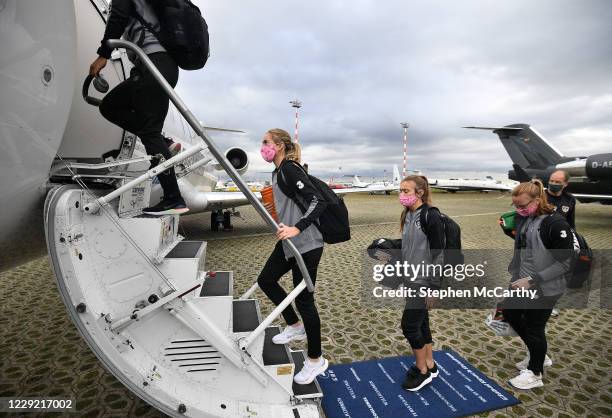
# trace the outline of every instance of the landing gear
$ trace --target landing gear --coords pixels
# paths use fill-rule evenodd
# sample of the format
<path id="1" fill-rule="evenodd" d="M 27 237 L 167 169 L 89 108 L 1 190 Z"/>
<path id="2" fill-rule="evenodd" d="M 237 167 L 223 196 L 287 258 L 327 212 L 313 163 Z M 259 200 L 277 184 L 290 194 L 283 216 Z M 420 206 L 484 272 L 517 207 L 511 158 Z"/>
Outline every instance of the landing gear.
<path id="1" fill-rule="evenodd" d="M 232 213 L 229 211 L 225 211 L 223 214 L 223 227 L 224 231 L 229 231 L 233 230 L 233 226 L 231 224 L 231 219 Z"/>
<path id="2" fill-rule="evenodd" d="M 232 212 L 228 210 L 224 211 L 219 210 L 211 211 L 211 231 L 218 231 L 221 224 L 224 231 L 229 231 L 233 230 L 233 225 L 232 227 L 231 220 Z"/>

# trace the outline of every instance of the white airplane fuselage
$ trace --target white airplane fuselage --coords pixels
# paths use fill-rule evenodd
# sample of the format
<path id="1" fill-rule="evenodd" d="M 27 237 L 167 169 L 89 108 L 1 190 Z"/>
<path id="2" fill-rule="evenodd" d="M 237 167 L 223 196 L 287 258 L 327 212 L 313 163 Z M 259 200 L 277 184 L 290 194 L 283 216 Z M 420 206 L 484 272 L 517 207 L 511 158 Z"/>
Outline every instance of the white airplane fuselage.
<path id="1" fill-rule="evenodd" d="M 46 193 L 53 185 L 50 181 L 50 168 L 58 156 L 65 160 L 99 164 L 102 154 L 121 147 L 125 132 L 102 117 L 97 107 L 88 104 L 82 99 L 81 88 L 104 32 L 108 6 L 106 0 L 54 0 L 51 6 L 36 0 L 0 0 L 0 148 L 0 197 L 2 204 L 0 215 L 0 272 L 44 253 L 43 206 Z M 179 180 L 181 191 L 188 195 L 194 205 L 191 213 L 210 210 L 207 199 L 197 193 L 212 191 L 217 180 L 211 165 L 203 165 Z M 172 104 L 164 125 L 164 132 L 186 148 L 200 141 Z M 115 51 L 102 73 L 112 88 L 127 77 L 132 65 L 124 52 Z M 138 140 L 133 156 L 144 155 L 143 147 Z M 160 195 L 159 186 L 153 186 L 152 201 Z M 97 94 L 92 86 L 89 93 Z M 216 208 L 228 207 L 219 203 Z"/>

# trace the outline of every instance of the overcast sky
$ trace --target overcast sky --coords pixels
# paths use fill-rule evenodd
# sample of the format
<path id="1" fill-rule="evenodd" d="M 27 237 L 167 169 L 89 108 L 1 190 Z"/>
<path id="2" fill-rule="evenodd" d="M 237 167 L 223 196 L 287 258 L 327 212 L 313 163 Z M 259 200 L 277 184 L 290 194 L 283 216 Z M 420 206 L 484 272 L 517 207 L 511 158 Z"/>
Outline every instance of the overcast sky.
<path id="1" fill-rule="evenodd" d="M 279 127 L 293 133 L 294 113 L 288 102 L 296 97 L 304 103 L 300 115 L 300 138 L 304 158 L 315 175 L 354 174 L 381 176 L 395 164 L 402 164 L 402 121 L 409 122 L 408 165 L 431 175 L 453 172 L 484 172 L 505 174 L 512 164 L 495 134 L 459 128 L 466 125 L 499 126 L 514 123 L 529 123 L 567 155 L 585 155 L 612 150 L 612 0 L 411 1 L 405 0 L 246 1 L 196 0 L 209 24 L 212 54 L 204 70 L 181 73 L 178 90 L 205 124 L 244 129 L 247 135 L 213 135 L 220 146 L 238 145 L 250 152 L 252 173 L 272 170 L 259 156 L 260 137 L 268 128 Z"/>

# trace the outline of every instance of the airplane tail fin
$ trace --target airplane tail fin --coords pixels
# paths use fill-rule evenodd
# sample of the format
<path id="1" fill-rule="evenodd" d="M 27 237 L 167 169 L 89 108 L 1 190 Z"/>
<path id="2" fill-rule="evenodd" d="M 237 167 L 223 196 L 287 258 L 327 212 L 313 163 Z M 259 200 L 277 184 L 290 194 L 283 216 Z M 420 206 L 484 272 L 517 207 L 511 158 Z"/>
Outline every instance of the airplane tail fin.
<path id="1" fill-rule="evenodd" d="M 529 125 L 523 124 L 514 124 L 498 128 L 488 127 L 476 127 L 472 126 L 463 128 L 492 130 L 499 138 L 514 164 L 523 169 L 543 169 L 556 164 L 565 160 L 564 155 L 545 139 L 542 135 Z"/>
<path id="2" fill-rule="evenodd" d="M 393 183 L 395 184 L 399 184 L 401 180 L 400 173 L 397 165 L 394 165 L 393 168 Z"/>

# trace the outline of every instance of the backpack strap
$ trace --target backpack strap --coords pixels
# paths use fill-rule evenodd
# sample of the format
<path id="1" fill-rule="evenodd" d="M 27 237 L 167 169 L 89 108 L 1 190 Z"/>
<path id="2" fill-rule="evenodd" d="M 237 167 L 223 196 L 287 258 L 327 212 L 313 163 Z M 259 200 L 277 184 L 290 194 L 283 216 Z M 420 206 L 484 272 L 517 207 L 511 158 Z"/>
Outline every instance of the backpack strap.
<path id="1" fill-rule="evenodd" d="M 439 212 L 440 213 L 439 209 L 436 207 L 425 204 L 420 213 L 420 226 L 422 231 L 427 235 L 428 233 L 428 215 L 430 210 L 435 210 Z"/>
<path id="2" fill-rule="evenodd" d="M 276 180 L 279 187 L 284 194 L 289 197 L 293 199 L 295 194 L 295 192 L 292 188 L 288 187 L 287 180 L 285 175 L 282 169 L 283 167 L 284 162 L 278 168 L 276 172 Z"/>
<path id="3" fill-rule="evenodd" d="M 154 29 L 154 27 L 148 22 L 134 9 L 133 11 L 133 15 L 136 20 L 138 20 L 141 25 L 145 28 L 161 43 L 160 37 L 160 33 Z"/>
<path id="4" fill-rule="evenodd" d="M 540 235 L 540 237 L 546 248 L 550 248 L 552 240 L 551 233 L 551 227 L 555 222 L 559 220 L 558 216 L 555 211 L 544 218 L 541 223 L 538 231 Z"/>

